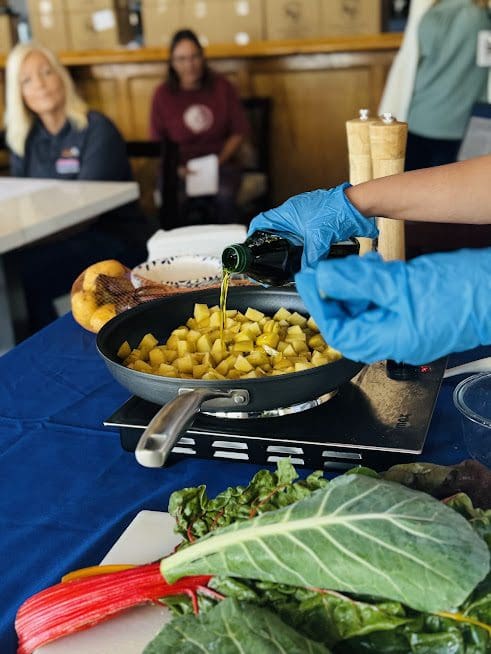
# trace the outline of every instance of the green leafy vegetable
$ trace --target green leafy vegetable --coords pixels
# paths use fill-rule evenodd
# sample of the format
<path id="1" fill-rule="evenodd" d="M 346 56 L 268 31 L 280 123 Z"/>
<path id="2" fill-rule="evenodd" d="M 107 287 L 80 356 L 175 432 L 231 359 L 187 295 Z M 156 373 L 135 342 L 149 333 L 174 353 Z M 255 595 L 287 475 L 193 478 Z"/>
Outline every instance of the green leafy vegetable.
<path id="1" fill-rule="evenodd" d="M 329 654 L 329 650 L 323 645 L 304 637 L 282 621 L 277 615 L 267 609 L 229 599 L 221 602 L 207 613 L 197 616 L 182 616 L 175 619 L 163 629 L 145 649 L 143 654 L 208 654 L 213 651 L 219 654 L 244 654 L 253 652 L 259 654 Z"/>
<path id="2" fill-rule="evenodd" d="M 489 551 L 484 542 L 459 514 L 425 494 L 388 482 L 361 475 L 343 475 L 307 497 L 285 508 L 265 513 L 251 520 L 235 522 L 228 526 L 211 532 L 192 545 L 181 550 L 162 561 L 161 571 L 169 583 L 185 575 L 206 574 L 258 579 L 295 586 L 325 588 L 395 600 L 420 611 L 449 610 L 462 604 L 474 588 L 489 572 Z"/>

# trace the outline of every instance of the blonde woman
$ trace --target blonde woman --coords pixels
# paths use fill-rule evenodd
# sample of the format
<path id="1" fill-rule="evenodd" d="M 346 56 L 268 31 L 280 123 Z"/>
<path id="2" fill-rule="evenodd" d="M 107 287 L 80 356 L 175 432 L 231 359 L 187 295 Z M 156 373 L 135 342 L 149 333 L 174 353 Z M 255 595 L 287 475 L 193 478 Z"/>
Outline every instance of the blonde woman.
<path id="1" fill-rule="evenodd" d="M 132 177 L 123 138 L 110 120 L 98 112 L 90 110 L 77 93 L 70 75 L 49 49 L 32 43 L 18 45 L 11 52 L 6 63 L 6 109 L 5 116 L 6 140 L 11 152 L 11 175 L 19 177 L 53 178 L 68 180 L 98 180 L 129 181 Z M 32 330 L 36 330 L 56 317 L 53 305 L 53 299 L 69 291 L 71 283 L 85 267 L 101 259 L 115 258 L 130 266 L 146 259 L 144 244 L 147 233 L 138 205 L 132 203 L 97 218 L 89 227 L 78 233 L 54 242 L 44 243 L 22 252 L 23 279 Z"/>

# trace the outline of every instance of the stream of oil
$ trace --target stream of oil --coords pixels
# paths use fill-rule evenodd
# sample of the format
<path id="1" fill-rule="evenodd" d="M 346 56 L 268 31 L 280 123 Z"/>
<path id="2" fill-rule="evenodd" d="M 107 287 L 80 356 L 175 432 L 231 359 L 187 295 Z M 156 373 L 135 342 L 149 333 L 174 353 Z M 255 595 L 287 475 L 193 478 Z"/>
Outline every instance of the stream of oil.
<path id="1" fill-rule="evenodd" d="M 225 348 L 224 335 L 224 331 L 226 320 L 226 307 L 227 297 L 231 273 L 223 269 L 222 273 L 222 277 L 220 295 L 220 302 L 219 306 L 220 310 L 220 338 L 222 349 L 223 351 Z"/>

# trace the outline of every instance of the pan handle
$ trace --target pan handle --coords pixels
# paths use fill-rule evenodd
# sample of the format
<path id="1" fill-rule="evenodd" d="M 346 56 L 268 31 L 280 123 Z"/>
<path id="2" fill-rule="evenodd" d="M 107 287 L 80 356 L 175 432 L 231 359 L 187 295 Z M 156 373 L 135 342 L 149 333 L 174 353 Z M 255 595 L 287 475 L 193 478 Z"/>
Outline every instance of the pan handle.
<path id="1" fill-rule="evenodd" d="M 219 398 L 230 398 L 229 404 L 235 405 L 247 403 L 248 400 L 244 397 L 244 391 L 209 389 L 199 388 L 181 394 L 161 408 L 151 421 L 140 438 L 135 450 L 135 458 L 142 466 L 155 468 L 164 466 L 169 454 L 179 438 L 192 424 L 203 403 L 209 400 Z"/>

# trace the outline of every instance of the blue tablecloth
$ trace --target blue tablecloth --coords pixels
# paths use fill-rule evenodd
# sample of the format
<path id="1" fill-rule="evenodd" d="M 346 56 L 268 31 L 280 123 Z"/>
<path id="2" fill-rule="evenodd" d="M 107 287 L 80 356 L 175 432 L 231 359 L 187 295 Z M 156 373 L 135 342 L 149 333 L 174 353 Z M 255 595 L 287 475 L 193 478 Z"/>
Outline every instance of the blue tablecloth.
<path id="1" fill-rule="evenodd" d="M 128 397 L 128 393 L 113 380 L 96 352 L 94 335 L 82 330 L 68 314 L 0 358 L 0 654 L 14 654 L 16 647 L 13 620 L 18 607 L 28 596 L 58 581 L 62 575 L 73 569 L 98 563 L 141 509 L 166 510 L 170 493 L 180 487 L 206 483 L 212 496 L 228 485 L 246 483 L 259 467 L 250 464 L 186 459 L 168 468 L 154 470 L 140 467 L 132 455 L 121 450 L 118 432 L 103 427 L 102 422 Z M 468 456 L 463 447 L 459 419 L 451 398 L 456 378 L 444 383 L 439 397 L 422 459 L 445 464 L 456 463 Z M 453 357 L 452 364 L 491 354 L 491 347 Z"/>

